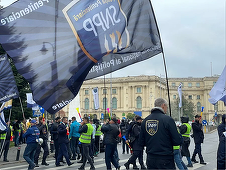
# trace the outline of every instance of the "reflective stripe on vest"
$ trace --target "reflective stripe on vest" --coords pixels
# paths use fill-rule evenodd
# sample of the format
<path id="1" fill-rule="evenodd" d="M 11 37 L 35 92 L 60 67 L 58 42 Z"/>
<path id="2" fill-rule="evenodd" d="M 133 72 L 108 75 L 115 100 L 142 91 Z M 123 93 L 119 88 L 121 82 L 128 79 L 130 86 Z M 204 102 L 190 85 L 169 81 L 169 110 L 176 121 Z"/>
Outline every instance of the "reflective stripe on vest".
<path id="1" fill-rule="evenodd" d="M 82 133 L 79 139 L 80 142 L 83 143 L 91 143 L 91 138 L 93 130 L 93 126 L 89 123 L 87 124 L 86 124 L 88 128 L 86 133 Z"/>
<path id="2" fill-rule="evenodd" d="M 180 149 L 180 145 L 176 146 L 173 146 L 173 149 L 176 150 Z"/>
<path id="3" fill-rule="evenodd" d="M 0 134 L 0 139 L 2 140 L 6 139 L 6 133 L 2 134 Z"/>
<path id="4" fill-rule="evenodd" d="M 102 134 L 101 130 L 101 126 L 99 126 L 96 131 L 95 137 L 96 136 L 101 136 Z"/>
<path id="5" fill-rule="evenodd" d="M 190 124 L 186 123 L 183 123 L 182 125 L 186 125 L 187 127 L 187 131 L 183 134 L 181 135 L 184 137 L 190 137 L 191 128 Z"/>

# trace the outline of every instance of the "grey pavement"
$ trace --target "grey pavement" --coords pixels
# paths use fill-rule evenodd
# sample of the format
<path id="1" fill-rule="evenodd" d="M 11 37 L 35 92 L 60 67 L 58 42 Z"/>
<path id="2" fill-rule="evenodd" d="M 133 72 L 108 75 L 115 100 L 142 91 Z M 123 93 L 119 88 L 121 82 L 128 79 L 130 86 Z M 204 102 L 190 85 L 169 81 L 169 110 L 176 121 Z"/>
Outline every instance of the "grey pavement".
<path id="1" fill-rule="evenodd" d="M 189 168 L 189 170 L 216 170 L 216 163 L 218 143 L 218 135 L 216 130 L 211 133 L 206 133 L 205 136 L 204 142 L 202 145 L 202 152 L 204 159 L 207 163 L 207 165 L 196 164 L 195 163 L 193 168 Z M 26 144 L 23 144 L 21 147 L 20 161 L 15 161 L 16 158 L 17 148 L 14 147 L 10 148 L 8 158 L 10 162 L 3 162 L 1 158 L 0 163 L 0 170 L 26 170 L 28 165 L 27 164 L 23 158 L 23 152 L 25 148 Z M 54 170 L 63 169 L 67 168 L 68 170 L 77 169 L 82 164 L 78 164 L 76 160 L 74 165 L 69 167 L 65 164 L 64 166 L 60 167 L 56 167 L 55 165 L 55 161 L 52 154 L 48 157 L 47 162 L 51 165 L 47 166 L 41 166 L 38 168 L 34 168 L 37 170 Z M 104 158 L 104 153 L 100 153 L 98 157 L 95 160 L 94 164 L 96 168 L 96 170 L 101 170 L 106 169 Z M 122 147 L 119 143 L 118 148 L 118 149 L 120 160 L 121 169 L 126 169 L 123 165 L 128 159 L 131 156 L 128 154 L 122 154 Z M 194 143 L 192 137 L 191 139 L 191 145 L 189 149 L 191 154 L 193 153 L 194 147 Z M 86 165 L 86 169 L 89 169 L 90 165 Z M 144 152 L 144 160 L 146 160 L 146 155 Z M 184 158 L 185 164 L 187 164 L 187 162 Z M 139 165 L 138 161 L 136 165 Z M 198 156 L 196 159 L 198 160 Z M 130 168 L 132 169 L 132 165 Z"/>

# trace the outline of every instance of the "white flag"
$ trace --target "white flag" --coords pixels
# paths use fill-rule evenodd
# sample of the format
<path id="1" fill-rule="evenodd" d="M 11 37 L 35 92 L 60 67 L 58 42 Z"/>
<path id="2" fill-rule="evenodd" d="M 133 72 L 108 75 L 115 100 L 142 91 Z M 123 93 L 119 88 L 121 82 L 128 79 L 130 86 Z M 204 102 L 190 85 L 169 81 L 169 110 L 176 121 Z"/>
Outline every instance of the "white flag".
<path id="1" fill-rule="evenodd" d="M 209 102 L 214 105 L 215 104 L 220 100 L 224 102 L 225 107 L 226 105 L 226 65 L 221 75 L 218 79 L 216 83 L 213 87 L 209 93 L 210 97 Z"/>
<path id="2" fill-rule="evenodd" d="M 96 110 L 99 109 L 99 100 L 98 91 L 98 87 L 94 88 L 93 88 L 92 92 L 93 91 L 94 102 L 94 105 Z"/>
<path id="3" fill-rule="evenodd" d="M 35 104 L 37 103 L 33 100 L 33 96 L 32 93 L 26 93 L 27 99 L 27 106 L 28 108 L 32 108 L 32 110 L 38 110 L 38 104 Z"/>
<path id="4" fill-rule="evenodd" d="M 182 83 L 180 83 L 180 85 L 178 87 L 178 93 L 180 101 L 179 102 L 179 108 L 183 107 L 182 106 Z"/>

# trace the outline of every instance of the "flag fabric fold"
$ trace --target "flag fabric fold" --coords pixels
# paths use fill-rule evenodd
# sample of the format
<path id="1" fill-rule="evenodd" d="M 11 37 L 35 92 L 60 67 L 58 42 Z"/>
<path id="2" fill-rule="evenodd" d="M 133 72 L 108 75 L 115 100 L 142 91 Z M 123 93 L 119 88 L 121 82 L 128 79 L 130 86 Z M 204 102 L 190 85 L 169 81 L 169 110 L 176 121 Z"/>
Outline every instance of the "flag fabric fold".
<path id="1" fill-rule="evenodd" d="M 109 73 L 127 66 L 150 58 L 162 52 L 160 38 L 154 14 L 150 0 L 111 1 L 91 0 L 82 1 L 82 0 L 75 1 L 67 0 L 56 1 L 42 0 L 25 0 L 18 1 L 0 11 L 0 42 L 9 55 L 13 60 L 18 71 L 30 84 L 34 101 L 50 113 L 54 114 L 72 101 L 77 94 L 84 80 L 91 79 Z"/>
<path id="2" fill-rule="evenodd" d="M 7 125 L 5 121 L 5 119 L 3 111 L 1 111 L 0 114 L 0 130 L 5 131 L 7 130 Z"/>
<path id="3" fill-rule="evenodd" d="M 182 106 L 182 83 L 180 83 L 179 87 L 178 85 L 178 89 L 179 103 L 179 108 L 183 107 Z"/>
<path id="4" fill-rule="evenodd" d="M 219 101 L 223 101 L 225 106 L 226 106 L 226 66 L 225 66 L 223 71 L 222 73 L 213 87 L 209 93 L 209 94 L 210 95 L 209 102 L 214 105 Z"/>
<path id="5" fill-rule="evenodd" d="M 13 73 L 8 59 L 7 54 L 3 54 L 5 55 L 0 55 L 0 103 L 2 103 L 10 100 L 11 99 L 17 98 L 19 97 L 19 93 L 17 87 Z"/>

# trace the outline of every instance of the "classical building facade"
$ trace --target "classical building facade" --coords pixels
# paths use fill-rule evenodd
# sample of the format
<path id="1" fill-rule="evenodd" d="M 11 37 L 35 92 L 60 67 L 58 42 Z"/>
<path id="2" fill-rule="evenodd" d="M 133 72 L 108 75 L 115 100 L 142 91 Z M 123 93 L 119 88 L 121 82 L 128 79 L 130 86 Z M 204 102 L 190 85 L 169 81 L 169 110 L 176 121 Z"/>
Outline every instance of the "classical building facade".
<path id="1" fill-rule="evenodd" d="M 154 103 L 155 99 L 160 97 L 164 98 L 168 100 L 168 96 L 165 79 L 155 76 L 142 76 L 132 76 L 116 78 L 105 78 L 107 79 L 100 78 L 89 80 L 84 82 L 81 88 L 79 93 L 80 101 L 80 111 L 82 115 L 93 115 L 94 117 L 101 118 L 101 115 L 108 114 L 108 107 L 111 115 L 115 115 L 120 118 L 126 117 L 127 113 L 134 113 L 145 117 L 150 114 L 150 110 L 154 107 Z M 226 113 L 226 110 L 222 101 L 218 102 L 215 106 L 211 105 L 208 100 L 210 97 L 208 95 L 214 84 L 217 81 L 218 77 L 214 77 L 194 78 L 190 77 L 188 78 L 169 78 L 169 88 L 171 104 L 178 98 L 178 94 L 177 89 L 180 83 L 182 83 L 182 89 L 184 97 L 189 101 L 193 102 L 195 106 L 195 112 L 192 114 L 200 114 L 202 105 L 204 107 L 203 118 L 210 122 L 214 118 L 219 122 L 222 114 Z M 98 86 L 99 104 L 99 109 L 97 110 L 94 109 L 94 102 L 92 89 Z M 215 117 L 215 110 L 217 113 L 217 117 Z"/>

